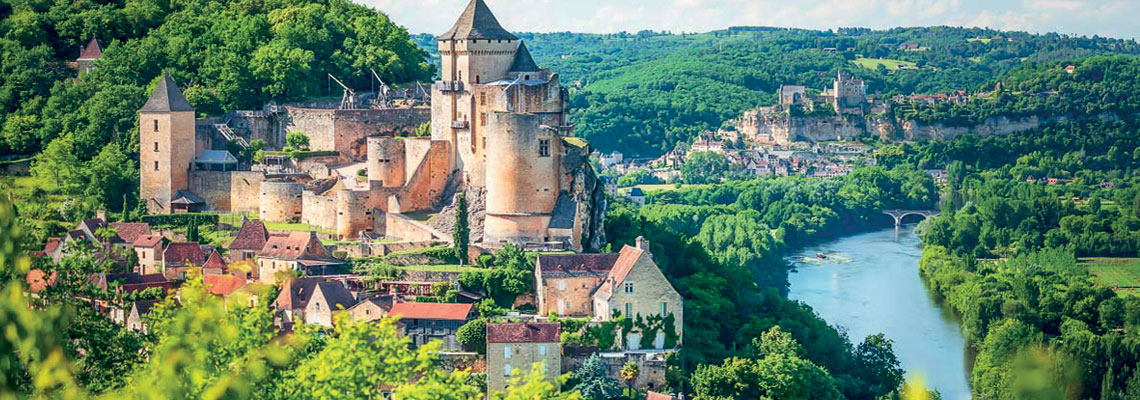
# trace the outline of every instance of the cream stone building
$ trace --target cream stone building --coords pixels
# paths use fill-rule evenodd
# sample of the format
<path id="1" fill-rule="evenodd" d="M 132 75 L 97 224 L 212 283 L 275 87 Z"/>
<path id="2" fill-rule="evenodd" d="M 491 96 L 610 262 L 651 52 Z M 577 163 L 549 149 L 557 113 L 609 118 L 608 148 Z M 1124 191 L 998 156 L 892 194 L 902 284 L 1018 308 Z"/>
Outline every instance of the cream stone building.
<path id="1" fill-rule="evenodd" d="M 526 376 L 534 364 L 540 364 L 546 381 L 555 382 L 560 374 L 562 361 L 560 323 L 488 323 L 486 328 L 487 372 L 487 388 L 489 392 L 505 392 L 512 375 Z"/>
<path id="2" fill-rule="evenodd" d="M 266 110 L 228 113 L 224 119 L 194 119 L 194 111 L 170 76 L 164 76 L 140 113 L 141 153 L 140 195 L 151 213 L 202 211 L 258 212 L 263 220 L 308 223 L 334 232 L 342 240 L 381 236 L 412 241 L 451 240 L 455 193 L 463 190 L 477 209 L 471 209 L 472 242 L 495 248 L 507 243 L 540 248 L 597 249 L 604 243 L 605 190 L 589 164 L 590 147 L 567 120 L 568 92 L 559 82 L 558 74 L 539 67 L 521 40 L 503 28 L 483 0 L 471 0 L 451 29 L 437 38 L 441 59 L 441 79 L 431 86 L 430 115 L 426 108 L 386 108 L 314 110 L 266 105 Z M 336 155 L 302 161 L 274 158 L 275 164 L 245 166 L 223 148 L 259 137 L 279 146 L 286 131 L 298 130 L 310 136 L 314 150 L 327 150 Z M 442 213 L 434 225 L 406 216 L 412 212 Z M 417 138 L 411 132 L 430 116 L 431 137 Z M 367 173 L 360 176 L 338 172 L 361 162 Z"/>

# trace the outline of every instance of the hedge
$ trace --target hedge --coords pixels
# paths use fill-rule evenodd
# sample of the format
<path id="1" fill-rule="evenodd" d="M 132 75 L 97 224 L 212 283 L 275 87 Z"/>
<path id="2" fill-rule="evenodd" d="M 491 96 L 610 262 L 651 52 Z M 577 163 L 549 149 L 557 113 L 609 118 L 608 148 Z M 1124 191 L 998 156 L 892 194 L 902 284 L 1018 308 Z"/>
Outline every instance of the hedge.
<path id="1" fill-rule="evenodd" d="M 332 156 L 338 156 L 341 154 L 337 151 L 296 151 L 265 151 L 264 154 L 268 155 L 287 156 L 295 160 L 307 159 L 308 158 Z"/>
<path id="2" fill-rule="evenodd" d="M 193 223 L 198 226 L 205 225 L 217 225 L 219 220 L 219 214 L 190 213 L 183 214 L 155 215 L 148 215 L 141 217 L 142 221 L 154 226 L 176 227 L 187 226 Z"/>

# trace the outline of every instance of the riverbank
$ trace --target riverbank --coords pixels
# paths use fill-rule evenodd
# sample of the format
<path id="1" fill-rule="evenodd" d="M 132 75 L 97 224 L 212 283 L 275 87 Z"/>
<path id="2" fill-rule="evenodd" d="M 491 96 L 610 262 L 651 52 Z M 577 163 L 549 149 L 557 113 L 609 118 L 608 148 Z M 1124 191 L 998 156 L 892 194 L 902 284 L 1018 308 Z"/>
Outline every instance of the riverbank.
<path id="1" fill-rule="evenodd" d="M 894 342 L 894 350 L 909 377 L 921 376 L 947 400 L 970 400 L 969 371 L 972 358 L 957 315 L 942 305 L 924 283 L 917 267 L 922 254 L 921 240 L 915 235 L 913 226 L 904 226 L 896 239 L 893 227 L 843 237 L 800 249 L 792 255 L 812 259 L 818 253 L 828 254 L 828 260 L 792 263 L 798 272 L 791 273 L 789 298 L 805 302 L 830 324 L 843 328 L 854 342 L 869 335 L 883 333 Z"/>

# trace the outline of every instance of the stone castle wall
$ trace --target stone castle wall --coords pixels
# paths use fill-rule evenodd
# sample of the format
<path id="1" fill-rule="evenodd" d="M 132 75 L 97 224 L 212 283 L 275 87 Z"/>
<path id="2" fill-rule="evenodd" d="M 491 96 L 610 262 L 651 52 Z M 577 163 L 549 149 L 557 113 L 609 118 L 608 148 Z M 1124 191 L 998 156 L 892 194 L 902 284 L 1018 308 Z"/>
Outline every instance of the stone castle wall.
<path id="1" fill-rule="evenodd" d="M 299 183 L 290 182 L 266 181 L 261 183 L 259 215 L 260 219 L 269 221 L 290 222 L 300 222 L 302 215 L 302 208 L 304 185 Z"/>
<path id="2" fill-rule="evenodd" d="M 405 179 L 406 165 L 404 140 L 387 137 L 369 137 L 367 141 L 367 158 L 368 180 L 373 181 L 381 181 L 384 187 L 404 187 Z"/>
<path id="3" fill-rule="evenodd" d="M 206 201 L 208 210 L 238 213 L 252 213 L 260 211 L 260 196 L 261 184 L 265 179 L 263 173 L 255 171 L 190 171 L 189 176 L 189 190 Z"/>
<path id="4" fill-rule="evenodd" d="M 196 142 L 194 114 L 192 111 L 166 113 L 156 112 L 142 112 L 139 117 L 140 141 L 140 198 L 147 202 L 148 211 L 153 214 L 165 214 L 171 212 L 170 202 L 177 191 L 189 188 L 188 178 L 190 165 L 196 154 L 196 145 L 189 146 L 185 144 Z"/>
<path id="5" fill-rule="evenodd" d="M 320 195 L 310 191 L 304 191 L 302 195 L 302 223 L 319 227 L 323 229 L 332 230 L 336 230 L 336 210 L 335 199 L 330 197 Z"/>
<path id="6" fill-rule="evenodd" d="M 489 243 L 510 242 L 517 244 L 546 241 L 551 211 L 555 208 L 560 187 L 559 180 L 561 149 L 561 140 L 556 133 L 540 128 L 540 116 L 529 114 L 516 114 L 497 112 L 490 116 L 487 143 L 487 158 L 495 161 L 487 164 L 487 214 L 484 226 L 484 240 Z M 546 141 L 548 156 L 539 156 L 540 141 Z"/>
<path id="7" fill-rule="evenodd" d="M 310 149 L 320 151 L 339 151 L 343 155 L 355 160 L 363 160 L 366 156 L 366 138 L 374 136 L 412 136 L 417 127 L 431 119 L 429 108 L 402 108 L 351 110 L 315 109 L 292 107 L 285 107 L 285 112 L 279 114 L 281 130 L 278 135 L 283 138 L 287 133 L 298 131 L 305 133 L 310 139 Z"/>

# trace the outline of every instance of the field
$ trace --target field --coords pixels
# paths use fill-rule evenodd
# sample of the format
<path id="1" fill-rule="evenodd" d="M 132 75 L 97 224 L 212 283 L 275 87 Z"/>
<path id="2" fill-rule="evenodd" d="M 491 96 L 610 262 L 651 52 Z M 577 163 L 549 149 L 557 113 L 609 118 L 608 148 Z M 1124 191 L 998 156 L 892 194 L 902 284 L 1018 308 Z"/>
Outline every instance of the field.
<path id="1" fill-rule="evenodd" d="M 992 42 L 994 40 L 991 38 L 970 38 L 966 41 L 973 42 L 980 42 L 984 44 L 988 44 Z"/>
<path id="2" fill-rule="evenodd" d="M 915 63 L 906 61 L 890 59 L 868 58 L 858 58 L 852 62 L 861 67 L 874 70 L 878 68 L 879 65 L 883 65 L 888 70 L 892 71 L 900 69 L 902 67 L 916 67 Z"/>
<path id="3" fill-rule="evenodd" d="M 1119 292 L 1123 294 L 1136 295 L 1140 295 L 1140 259 L 1134 258 L 1090 258 L 1081 260 L 1083 264 L 1088 266 L 1089 272 L 1095 276 L 1102 282 L 1109 286 L 1120 287 Z"/>

